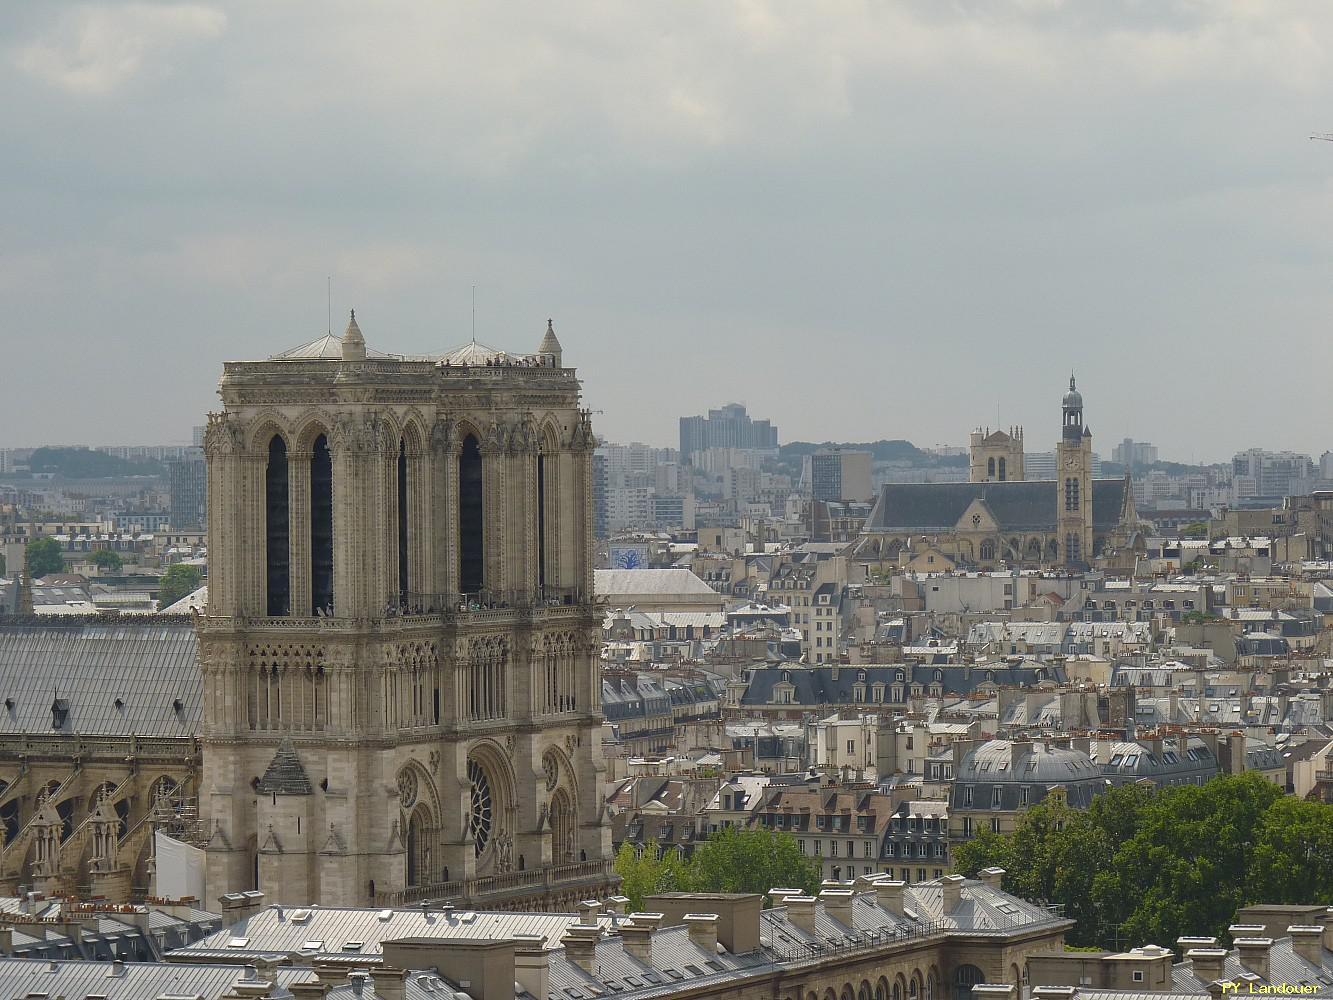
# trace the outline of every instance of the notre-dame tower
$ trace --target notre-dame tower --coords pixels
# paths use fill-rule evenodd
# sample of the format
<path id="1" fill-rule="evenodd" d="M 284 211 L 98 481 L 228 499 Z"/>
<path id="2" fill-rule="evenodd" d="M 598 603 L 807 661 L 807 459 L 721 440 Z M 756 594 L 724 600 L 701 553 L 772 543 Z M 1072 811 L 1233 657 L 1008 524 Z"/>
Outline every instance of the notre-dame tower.
<path id="1" fill-rule="evenodd" d="M 328 336 L 263 361 L 226 363 L 220 385 L 222 409 L 208 420 L 209 593 L 198 627 L 205 688 L 204 763 L 200 794 L 209 896 L 257 887 L 272 901 L 334 905 L 394 904 L 427 897 L 509 905 L 567 902 L 606 886 L 610 845 L 601 796 L 599 629 L 592 602 L 592 431 L 575 372 L 562 366 L 561 347 L 550 324 L 536 354 L 516 356 L 471 343 L 442 357 L 410 358 L 369 351 L 353 315 L 343 338 Z"/>
<path id="2" fill-rule="evenodd" d="M 1062 401 L 1063 421 L 1062 434 L 1057 447 L 1057 540 L 1062 563 L 1068 567 L 1090 564 L 1094 554 L 1093 545 L 1092 434 L 1083 422 L 1083 401 L 1071 373 L 1068 391 Z"/>

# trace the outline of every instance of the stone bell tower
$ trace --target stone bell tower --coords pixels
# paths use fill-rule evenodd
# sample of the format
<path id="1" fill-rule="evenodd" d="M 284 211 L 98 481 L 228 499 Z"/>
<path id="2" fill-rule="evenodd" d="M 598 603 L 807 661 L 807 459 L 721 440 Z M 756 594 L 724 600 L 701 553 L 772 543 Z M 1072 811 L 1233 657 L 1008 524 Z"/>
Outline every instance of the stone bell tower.
<path id="1" fill-rule="evenodd" d="M 1083 422 L 1083 402 L 1072 374 L 1062 403 L 1063 421 L 1061 438 L 1057 446 L 1057 541 L 1062 564 L 1074 567 L 1090 564 L 1093 555 L 1092 434 Z"/>
<path id="2" fill-rule="evenodd" d="M 592 451 L 595 441 L 574 370 L 564 368 L 552 325 L 536 355 L 512 355 L 473 342 L 440 357 L 410 358 L 370 350 L 353 314 L 343 337 L 327 336 L 262 361 L 226 363 L 220 384 L 221 411 L 209 415 L 205 443 L 209 477 L 209 595 L 198 629 L 205 689 L 203 778 L 200 795 L 210 896 L 258 887 L 272 900 L 293 904 L 386 905 L 442 896 L 479 905 L 583 898 L 608 886 L 610 844 L 601 797 L 599 626 L 592 599 Z"/>

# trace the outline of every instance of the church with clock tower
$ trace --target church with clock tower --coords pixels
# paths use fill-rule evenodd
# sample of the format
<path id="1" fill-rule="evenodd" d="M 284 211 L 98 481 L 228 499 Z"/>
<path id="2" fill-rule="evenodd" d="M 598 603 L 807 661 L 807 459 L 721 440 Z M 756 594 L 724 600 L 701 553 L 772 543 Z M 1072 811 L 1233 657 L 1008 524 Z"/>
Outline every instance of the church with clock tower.
<path id="1" fill-rule="evenodd" d="M 1130 479 L 1093 479 L 1092 435 L 1083 418 L 1083 399 L 1072 376 L 1062 402 L 1061 432 L 1056 449 L 1056 479 L 1050 480 L 1023 479 L 1023 431 L 972 434 L 971 483 L 886 483 L 853 551 L 855 559 L 876 573 L 904 567 L 930 572 L 953 569 L 1084 568 L 1113 549 L 1136 545 L 1140 530 Z"/>
<path id="2" fill-rule="evenodd" d="M 330 335 L 260 361 L 226 363 L 220 383 L 221 410 L 208 416 L 209 597 L 197 625 L 204 686 L 203 761 L 199 800 L 210 896 L 259 888 L 271 903 L 385 906 L 443 898 L 476 907 L 555 907 L 607 892 L 613 884 L 602 784 L 599 624 L 592 593 L 592 428 L 551 323 L 534 353 L 512 354 L 473 342 L 439 356 L 409 357 L 370 349 L 353 314 L 343 337 Z"/>

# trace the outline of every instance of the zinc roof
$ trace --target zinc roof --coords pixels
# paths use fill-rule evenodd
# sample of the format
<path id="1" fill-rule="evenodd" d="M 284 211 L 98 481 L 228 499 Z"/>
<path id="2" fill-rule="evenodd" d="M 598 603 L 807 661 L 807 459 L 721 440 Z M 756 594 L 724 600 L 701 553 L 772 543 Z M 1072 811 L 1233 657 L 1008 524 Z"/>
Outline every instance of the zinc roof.
<path id="1" fill-rule="evenodd" d="M 456 910 L 388 909 L 273 906 L 184 948 L 171 952 L 171 961 L 205 960 L 213 956 L 234 961 L 249 956 L 297 953 L 313 958 L 319 956 L 347 958 L 353 955 L 376 964 L 382 961 L 382 941 L 408 937 L 498 939 L 520 934 L 542 934 L 553 947 L 568 927 L 579 922 L 578 914 L 529 913 Z M 604 916 L 598 918 L 603 927 L 611 926 L 611 918 Z M 361 942 L 359 949 L 347 950 L 347 942 Z M 245 941 L 243 945 L 232 946 L 235 941 Z M 319 947 L 305 947 L 316 942 Z"/>
<path id="2" fill-rule="evenodd" d="M 0 958 L 0 980 L 6 991 L 5 995 L 79 998 L 87 996 L 101 996 L 109 1000 L 153 1000 L 170 995 L 201 996 L 208 1000 L 227 996 L 238 980 L 261 978 L 279 983 L 285 990 L 287 984 L 309 980 L 314 976 L 310 969 L 278 968 L 257 977 L 254 971 L 235 965 L 173 965 L 154 963 L 123 963 L 118 965 L 105 961 L 26 959 Z"/>

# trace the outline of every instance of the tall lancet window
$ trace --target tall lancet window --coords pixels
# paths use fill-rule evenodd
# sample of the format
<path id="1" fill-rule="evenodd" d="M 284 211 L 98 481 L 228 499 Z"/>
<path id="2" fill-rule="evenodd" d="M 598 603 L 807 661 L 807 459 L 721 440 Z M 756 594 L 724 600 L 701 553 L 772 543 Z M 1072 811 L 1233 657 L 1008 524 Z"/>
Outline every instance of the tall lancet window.
<path id="1" fill-rule="evenodd" d="M 409 586 L 408 521 L 409 508 L 408 497 L 409 482 L 405 440 L 400 440 L 400 449 L 397 464 L 398 572 L 398 582 L 400 602 L 406 603 Z"/>
<path id="2" fill-rule="evenodd" d="M 332 612 L 334 605 L 333 578 L 333 498 L 332 463 L 326 436 L 320 435 L 313 444 L 310 462 L 310 542 L 312 615 L 318 610 L 328 614 Z"/>
<path id="3" fill-rule="evenodd" d="M 265 503 L 266 519 L 265 524 L 267 603 L 267 614 L 271 616 L 287 616 L 290 612 L 290 526 L 288 461 L 286 443 L 280 435 L 276 435 L 270 440 L 265 482 L 266 492 Z"/>
<path id="4" fill-rule="evenodd" d="M 538 582 L 540 587 L 545 588 L 547 581 L 546 506 L 547 502 L 546 483 L 546 454 L 539 453 L 537 459 L 537 532 L 538 554 Z"/>
<path id="5" fill-rule="evenodd" d="M 463 441 L 458 461 L 459 505 L 459 554 L 460 590 L 466 594 L 475 594 L 484 587 L 483 471 L 482 460 L 477 439 L 469 434 Z"/>

